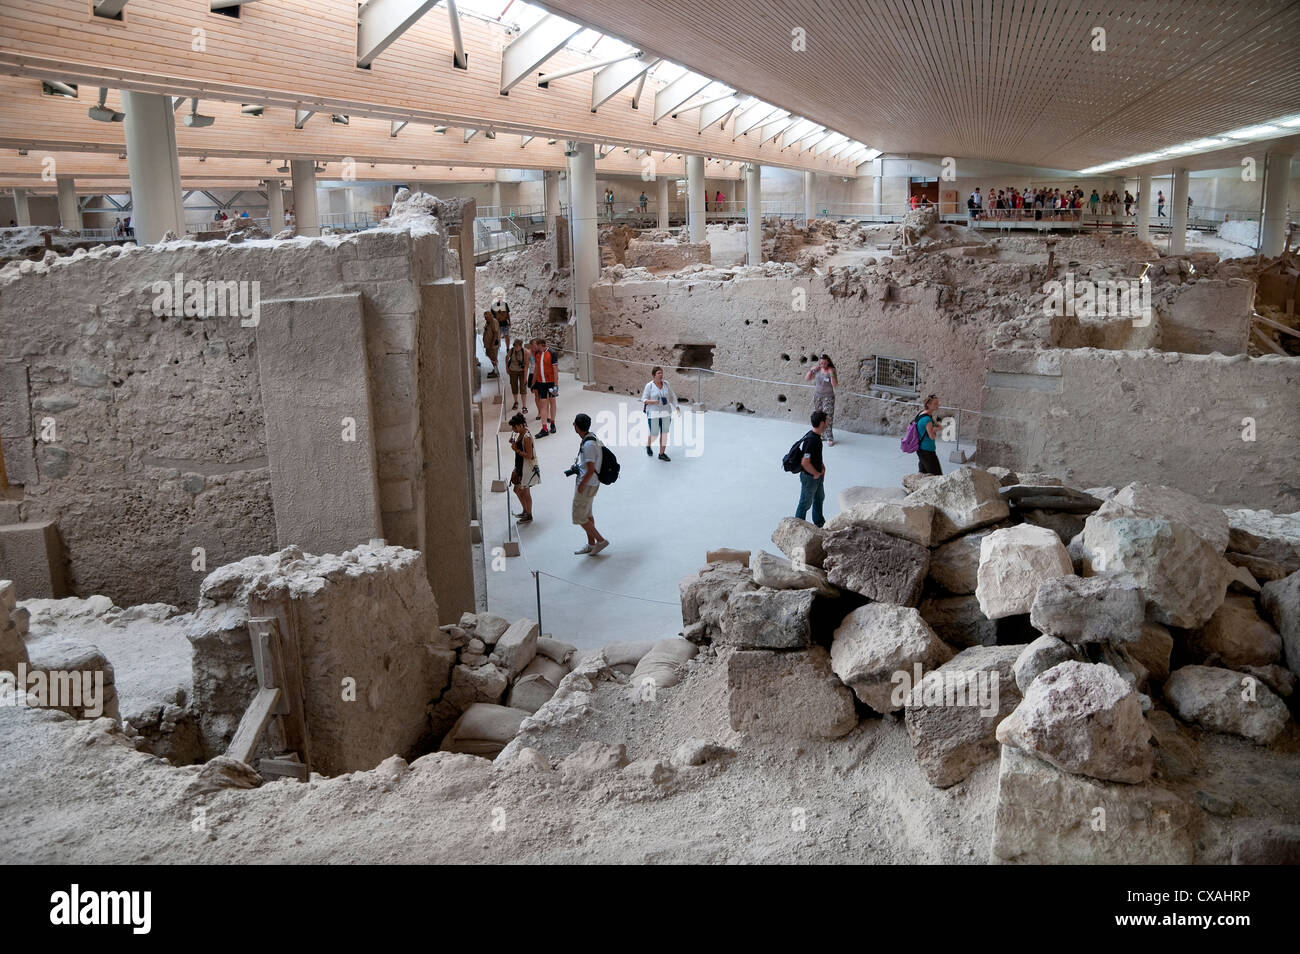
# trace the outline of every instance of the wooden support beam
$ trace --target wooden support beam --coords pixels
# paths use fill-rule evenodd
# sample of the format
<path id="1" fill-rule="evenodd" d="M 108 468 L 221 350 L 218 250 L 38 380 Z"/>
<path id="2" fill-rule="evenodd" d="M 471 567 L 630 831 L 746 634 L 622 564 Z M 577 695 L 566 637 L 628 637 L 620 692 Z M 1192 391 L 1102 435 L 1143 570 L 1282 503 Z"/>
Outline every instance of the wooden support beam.
<path id="1" fill-rule="evenodd" d="M 260 689 L 249 707 L 245 712 L 226 752 L 227 756 L 242 762 L 249 763 L 268 722 L 274 713 L 281 696 L 281 690 L 277 688 Z"/>

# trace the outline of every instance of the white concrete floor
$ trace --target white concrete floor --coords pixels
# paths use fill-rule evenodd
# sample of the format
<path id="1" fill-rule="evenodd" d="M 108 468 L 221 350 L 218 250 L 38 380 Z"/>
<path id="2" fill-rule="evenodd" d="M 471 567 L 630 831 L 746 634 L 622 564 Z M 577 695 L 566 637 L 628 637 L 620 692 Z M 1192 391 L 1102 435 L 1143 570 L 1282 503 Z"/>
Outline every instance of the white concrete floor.
<path id="1" fill-rule="evenodd" d="M 682 442 L 687 429 L 682 418 L 675 419 L 666 462 L 645 455 L 643 430 L 637 445 L 616 436 L 611 444 L 623 468 L 617 483 L 599 489 L 594 506 L 595 524 L 611 545 L 595 557 L 572 553 L 585 543 L 585 532 L 570 522 L 574 479 L 563 474 L 575 458 L 580 441 L 571 424 L 579 411 L 590 415 L 601 438 L 601 411 L 616 421 L 622 404 L 628 421 L 638 418 L 639 402 L 604 391 L 584 391 L 571 375 L 561 374 L 556 434 L 537 440 L 543 482 L 533 489 L 533 522 L 509 533 L 521 542 L 520 558 L 494 557 L 494 550 L 507 540 L 506 497 L 512 513 L 519 510 L 517 497 L 488 490 L 498 473 L 493 438 L 499 440 L 502 477 L 508 480 L 513 464 L 507 433 L 494 431 L 500 408 L 511 409 L 507 383 L 503 406 L 484 399 L 484 536 L 489 610 L 508 618 L 537 617 L 537 594 L 532 570 L 540 571 L 542 631 L 584 649 L 619 641 L 659 639 L 676 635 L 682 627 L 678 582 L 704 564 L 707 550 L 723 547 L 779 552 L 769 539 L 780 518 L 794 514 L 799 494 L 799 478 L 782 470 L 781 457 L 808 426 L 719 410 L 696 414 L 689 449 Z M 826 519 L 838 512 L 837 492 L 852 485 L 898 486 L 904 474 L 916 470 L 916 458 L 899 451 L 897 436 L 860 435 L 837 429 L 837 445 L 827 449 Z M 957 466 L 946 461 L 954 445 L 941 443 L 938 454 L 946 472 Z M 529 426 L 532 434 L 541 428 L 530 396 Z M 499 379 L 485 379 L 485 392 Z"/>

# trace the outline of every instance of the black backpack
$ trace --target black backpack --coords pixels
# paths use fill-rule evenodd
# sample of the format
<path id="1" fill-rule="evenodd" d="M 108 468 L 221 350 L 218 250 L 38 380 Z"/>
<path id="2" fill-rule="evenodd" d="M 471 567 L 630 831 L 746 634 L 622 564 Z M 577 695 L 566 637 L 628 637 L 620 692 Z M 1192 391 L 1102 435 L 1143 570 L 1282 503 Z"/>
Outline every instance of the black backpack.
<path id="1" fill-rule="evenodd" d="M 618 478 L 621 466 L 612 450 L 602 444 L 601 464 L 597 472 L 597 476 L 599 483 L 607 485 L 613 484 Z M 597 440 L 594 435 L 589 434 L 583 438 L 583 444 L 587 439 Z"/>
<path id="2" fill-rule="evenodd" d="M 806 434 L 793 444 L 782 460 L 782 466 L 785 471 L 790 473 L 797 474 L 802 471 L 803 445 L 807 435 Z"/>

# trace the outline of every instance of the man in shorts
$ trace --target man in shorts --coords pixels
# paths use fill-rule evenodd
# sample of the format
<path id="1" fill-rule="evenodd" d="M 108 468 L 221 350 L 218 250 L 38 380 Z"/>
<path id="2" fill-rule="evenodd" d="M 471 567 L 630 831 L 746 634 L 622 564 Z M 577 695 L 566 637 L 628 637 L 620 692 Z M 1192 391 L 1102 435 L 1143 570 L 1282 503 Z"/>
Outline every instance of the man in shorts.
<path id="1" fill-rule="evenodd" d="M 581 554 L 596 555 L 609 545 L 609 541 L 600 534 L 595 525 L 592 510 L 594 498 L 599 488 L 598 473 L 602 462 L 603 448 L 595 435 L 590 433 L 591 419 L 587 414 L 579 413 L 574 420 L 574 428 L 580 437 L 580 449 L 570 472 L 575 474 L 576 483 L 572 507 L 572 522 L 584 529 L 587 539 L 586 545 L 575 551 L 575 555 Z"/>
<path id="2" fill-rule="evenodd" d="M 539 338 L 534 341 L 534 360 L 533 389 L 535 393 L 539 416 L 543 424 L 536 437 L 541 438 L 556 433 L 555 419 L 558 388 L 557 370 L 551 352 L 546 346 L 545 339 Z"/>

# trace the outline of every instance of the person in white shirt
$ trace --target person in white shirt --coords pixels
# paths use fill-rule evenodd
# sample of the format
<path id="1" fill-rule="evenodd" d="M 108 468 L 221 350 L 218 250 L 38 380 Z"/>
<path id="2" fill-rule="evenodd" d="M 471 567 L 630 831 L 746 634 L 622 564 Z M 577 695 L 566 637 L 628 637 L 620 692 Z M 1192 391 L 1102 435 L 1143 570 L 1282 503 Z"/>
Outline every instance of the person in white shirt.
<path id="1" fill-rule="evenodd" d="M 652 446 L 655 435 L 658 434 L 660 442 L 659 460 L 670 461 L 670 457 L 665 453 L 672 416 L 679 411 L 678 400 L 670 385 L 664 382 L 663 368 L 657 366 L 652 369 L 652 380 L 647 383 L 643 391 L 642 401 L 649 425 L 646 449 L 647 456 L 653 456 Z"/>

